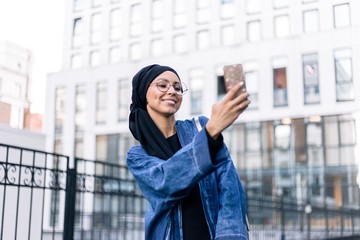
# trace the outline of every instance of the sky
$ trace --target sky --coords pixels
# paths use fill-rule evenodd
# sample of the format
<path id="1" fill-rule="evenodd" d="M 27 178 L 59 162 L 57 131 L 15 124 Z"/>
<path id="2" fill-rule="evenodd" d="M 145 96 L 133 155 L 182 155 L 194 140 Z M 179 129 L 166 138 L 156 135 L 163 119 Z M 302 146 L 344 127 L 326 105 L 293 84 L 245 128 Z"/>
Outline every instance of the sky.
<path id="1" fill-rule="evenodd" d="M 0 0 L 0 40 L 7 40 L 31 51 L 33 55 L 32 84 L 30 91 L 31 112 L 44 114 L 45 108 L 46 74 L 61 71 L 63 45 L 64 19 L 64 0 Z"/>

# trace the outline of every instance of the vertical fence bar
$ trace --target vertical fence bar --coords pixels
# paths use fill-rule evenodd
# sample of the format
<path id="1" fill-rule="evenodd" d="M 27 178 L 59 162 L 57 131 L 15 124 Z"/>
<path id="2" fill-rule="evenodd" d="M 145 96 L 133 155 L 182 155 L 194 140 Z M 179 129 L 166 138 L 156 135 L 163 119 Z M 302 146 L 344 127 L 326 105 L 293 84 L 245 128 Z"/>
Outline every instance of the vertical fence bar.
<path id="1" fill-rule="evenodd" d="M 4 226 L 5 210 L 6 191 L 7 187 L 8 175 L 8 167 L 9 151 L 9 147 L 7 146 L 5 146 L 6 150 L 5 164 L 4 171 L 4 188 L 2 212 L 1 230 L 1 234 L 0 235 L 1 239 L 3 239 L 4 230 Z"/>
<path id="2" fill-rule="evenodd" d="M 17 239 L 17 234 L 19 214 L 19 207 L 20 195 L 21 177 L 22 161 L 23 160 L 22 158 L 23 152 L 21 148 L 20 150 L 20 155 L 19 170 L 19 174 L 18 178 L 19 178 L 17 193 L 16 213 L 15 214 L 16 218 L 15 219 L 15 238 L 13 239 Z"/>
<path id="3" fill-rule="evenodd" d="M 63 230 L 64 228 L 63 240 L 73 239 L 74 237 L 75 212 L 76 192 L 76 169 L 67 169 L 66 185 L 65 206 L 64 223 Z"/>

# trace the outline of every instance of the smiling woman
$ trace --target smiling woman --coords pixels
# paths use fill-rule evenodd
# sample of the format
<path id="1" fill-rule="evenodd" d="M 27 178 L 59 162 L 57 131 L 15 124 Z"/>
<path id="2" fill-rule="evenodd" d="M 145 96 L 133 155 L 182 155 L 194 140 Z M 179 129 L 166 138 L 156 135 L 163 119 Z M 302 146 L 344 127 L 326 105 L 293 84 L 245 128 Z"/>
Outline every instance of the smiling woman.
<path id="1" fill-rule="evenodd" d="M 0 1 L 0 39 L 8 41 L 16 44 L 31 51 L 32 55 L 33 70 L 31 72 L 31 77 L 30 99 L 32 103 L 31 112 L 44 113 L 45 95 L 46 75 L 51 72 L 59 71 L 61 69 L 63 25 L 64 19 L 64 0 L 58 0 L 49 1 L 45 0 L 35 0 L 31 1 L 23 0 L 12 0 L 10 1 Z"/>
<path id="2" fill-rule="evenodd" d="M 155 64 L 142 68 L 132 79 L 132 102 L 130 107 L 129 128 L 133 135 L 140 143 L 129 150 L 127 156 L 127 164 L 149 204 L 145 218 L 145 239 L 201 240 L 218 239 L 248 239 L 246 215 L 246 195 L 221 134 L 222 131 L 231 125 L 250 103 L 247 91 L 241 91 L 242 82 L 230 89 L 223 99 L 213 106 L 211 118 L 198 117 L 202 129 L 198 129 L 195 119 L 181 121 L 175 119 L 175 114 L 181 106 L 183 96 L 187 89 L 175 70 L 170 67 Z"/>

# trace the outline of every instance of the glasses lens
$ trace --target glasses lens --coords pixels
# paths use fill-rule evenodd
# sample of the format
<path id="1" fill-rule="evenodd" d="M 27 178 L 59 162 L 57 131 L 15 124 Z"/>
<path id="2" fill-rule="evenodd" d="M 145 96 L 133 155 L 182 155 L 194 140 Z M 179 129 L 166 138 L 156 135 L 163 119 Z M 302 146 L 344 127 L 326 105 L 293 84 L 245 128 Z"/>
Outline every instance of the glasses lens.
<path id="1" fill-rule="evenodd" d="M 160 91 L 165 92 L 167 92 L 169 90 L 170 86 L 172 86 L 176 94 L 181 95 L 182 95 L 187 91 L 187 87 L 184 83 L 180 82 L 175 82 L 175 83 L 171 85 L 168 81 L 164 80 L 159 80 L 156 84 L 156 85 Z"/>

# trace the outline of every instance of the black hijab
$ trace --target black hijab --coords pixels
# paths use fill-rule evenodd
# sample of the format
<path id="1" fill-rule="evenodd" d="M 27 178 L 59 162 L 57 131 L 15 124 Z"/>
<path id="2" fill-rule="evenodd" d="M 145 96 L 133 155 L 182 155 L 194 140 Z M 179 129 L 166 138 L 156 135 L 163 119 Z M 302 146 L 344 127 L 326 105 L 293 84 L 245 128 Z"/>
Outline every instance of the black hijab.
<path id="1" fill-rule="evenodd" d="M 175 70 L 170 67 L 153 64 L 143 68 L 132 78 L 132 102 L 130 106 L 129 128 L 135 139 L 139 141 L 146 152 L 150 155 L 158 157 L 165 160 L 173 155 L 173 151 L 166 139 L 148 114 L 146 107 L 147 103 L 146 96 L 147 91 L 152 81 L 161 74 L 166 71 L 170 71 L 176 74 L 180 80 L 180 78 Z"/>

